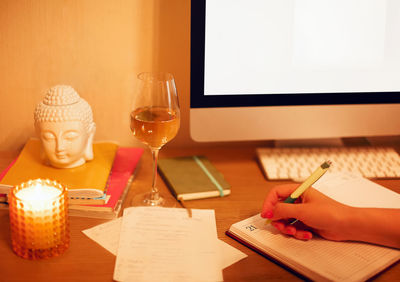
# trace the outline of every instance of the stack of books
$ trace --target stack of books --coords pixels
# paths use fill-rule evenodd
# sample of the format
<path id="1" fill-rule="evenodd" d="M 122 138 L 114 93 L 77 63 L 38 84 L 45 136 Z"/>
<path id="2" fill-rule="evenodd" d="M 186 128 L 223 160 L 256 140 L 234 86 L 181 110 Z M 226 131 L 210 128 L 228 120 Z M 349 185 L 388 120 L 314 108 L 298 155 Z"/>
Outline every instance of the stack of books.
<path id="1" fill-rule="evenodd" d="M 7 196 L 8 191 L 14 186 L 26 181 L 39 178 L 55 180 L 64 185 L 68 188 L 69 202 L 69 214 L 73 216 L 79 216 L 101 218 L 114 218 L 118 216 L 123 202 L 133 179 L 138 166 L 139 161 L 143 152 L 143 148 L 120 147 L 116 144 L 107 142 L 103 143 L 97 143 L 93 145 L 94 159 L 79 167 L 64 169 L 54 168 L 44 163 L 40 156 L 40 141 L 36 139 L 30 139 L 26 144 L 17 159 L 12 162 L 0 175 L 0 201 L 3 207 L 6 206 Z"/>

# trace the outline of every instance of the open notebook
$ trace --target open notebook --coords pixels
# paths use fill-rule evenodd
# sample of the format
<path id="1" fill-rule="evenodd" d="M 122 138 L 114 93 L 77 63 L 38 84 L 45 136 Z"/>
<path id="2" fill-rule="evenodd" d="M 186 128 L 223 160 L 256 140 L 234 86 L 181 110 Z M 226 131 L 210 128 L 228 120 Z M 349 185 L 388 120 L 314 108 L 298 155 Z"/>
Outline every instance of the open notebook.
<path id="1" fill-rule="evenodd" d="M 301 274 L 316 281 L 363 281 L 375 275 L 400 259 L 400 250 L 358 242 L 335 242 L 316 237 L 308 241 L 304 241 L 283 235 L 270 225 L 265 225 L 265 220 L 259 214 L 233 224 L 226 233 L 256 251 L 266 256 L 274 259 L 286 265 Z M 400 195 L 373 182 L 356 175 L 346 174 L 332 174 L 324 175 L 314 186 L 314 187 L 335 200 L 349 205 L 361 207 L 375 207 L 400 208 Z"/>

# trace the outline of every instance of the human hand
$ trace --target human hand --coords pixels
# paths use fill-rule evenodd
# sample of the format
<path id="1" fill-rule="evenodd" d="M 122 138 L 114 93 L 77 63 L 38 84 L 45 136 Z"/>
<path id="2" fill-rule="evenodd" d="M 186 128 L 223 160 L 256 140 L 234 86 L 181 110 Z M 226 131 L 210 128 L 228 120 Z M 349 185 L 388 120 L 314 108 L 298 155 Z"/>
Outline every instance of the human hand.
<path id="1" fill-rule="evenodd" d="M 326 196 L 320 192 L 312 188 L 307 189 L 296 203 L 292 204 L 282 203 L 299 185 L 291 184 L 275 186 L 266 197 L 262 209 L 261 216 L 272 220 L 272 225 L 284 234 L 291 235 L 298 239 L 307 240 L 312 238 L 312 231 L 327 239 L 334 240 L 345 240 L 351 237 L 352 230 L 347 218 L 352 208 L 342 204 Z M 297 219 L 301 221 L 294 224 L 290 224 L 293 218 Z"/>

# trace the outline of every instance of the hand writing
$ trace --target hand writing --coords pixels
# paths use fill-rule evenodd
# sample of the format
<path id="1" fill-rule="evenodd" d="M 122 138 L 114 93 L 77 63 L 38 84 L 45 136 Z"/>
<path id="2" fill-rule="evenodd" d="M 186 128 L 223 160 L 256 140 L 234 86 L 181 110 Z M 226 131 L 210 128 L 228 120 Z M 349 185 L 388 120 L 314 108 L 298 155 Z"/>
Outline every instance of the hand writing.
<path id="1" fill-rule="evenodd" d="M 298 186 L 294 184 L 275 186 L 269 193 L 265 199 L 262 210 L 261 216 L 273 220 L 272 225 L 284 234 L 291 235 L 299 239 L 307 240 L 312 238 L 312 231 L 327 239 L 334 240 L 344 240 L 348 239 L 347 234 L 350 230 L 345 230 L 347 223 L 347 215 L 350 211 L 351 207 L 347 206 L 335 201 L 316 190 L 312 188 L 308 189 L 295 204 L 287 204 L 281 202 L 291 194 Z M 290 225 L 294 218 L 300 221 Z"/>

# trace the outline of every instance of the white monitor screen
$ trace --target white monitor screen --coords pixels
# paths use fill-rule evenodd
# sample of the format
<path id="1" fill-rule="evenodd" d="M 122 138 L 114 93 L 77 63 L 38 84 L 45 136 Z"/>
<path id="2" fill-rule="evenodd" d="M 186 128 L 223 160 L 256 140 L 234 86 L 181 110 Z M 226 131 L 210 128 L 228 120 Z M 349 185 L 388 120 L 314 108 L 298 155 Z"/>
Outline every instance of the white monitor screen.
<path id="1" fill-rule="evenodd" d="M 244 94 L 269 94 L 347 92 L 395 91 L 400 89 L 400 16 L 389 11 L 399 10 L 400 1 L 367 0 L 300 0 L 296 1 L 280 0 L 220 0 L 206 2 L 204 89 L 205 95 Z"/>
<path id="2" fill-rule="evenodd" d="M 267 117 L 272 118 L 278 111 L 295 110 L 301 119 L 298 106 L 349 105 L 387 105 L 397 114 L 400 98 L 400 1 L 396 0 L 209 0 L 192 0 L 191 39 L 191 109 L 212 108 L 224 108 L 224 116 L 228 108 L 257 107 L 256 112 L 264 111 L 266 107 L 276 107 Z M 332 128 L 332 133 L 326 132 L 323 136 L 347 136 L 352 135 L 350 128 L 345 133 L 335 132 Z M 369 135 L 369 129 L 353 133 Z M 295 134 L 291 136 L 284 134 L 283 138 L 296 138 Z M 226 131 L 225 135 L 229 136 L 230 127 L 224 127 Z M 355 115 L 364 115 L 366 111 L 362 110 Z M 280 133 L 270 136 L 279 138 Z M 382 130 L 377 134 L 387 134 Z M 191 122 L 191 126 L 195 126 L 196 122 Z M 254 136 L 250 139 L 260 139 Z M 349 116 L 355 117 L 349 112 Z"/>

